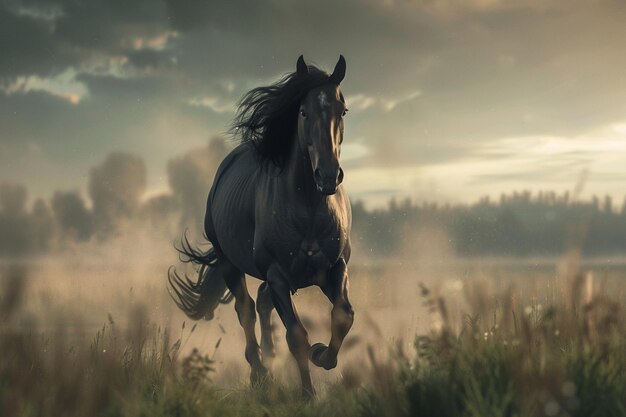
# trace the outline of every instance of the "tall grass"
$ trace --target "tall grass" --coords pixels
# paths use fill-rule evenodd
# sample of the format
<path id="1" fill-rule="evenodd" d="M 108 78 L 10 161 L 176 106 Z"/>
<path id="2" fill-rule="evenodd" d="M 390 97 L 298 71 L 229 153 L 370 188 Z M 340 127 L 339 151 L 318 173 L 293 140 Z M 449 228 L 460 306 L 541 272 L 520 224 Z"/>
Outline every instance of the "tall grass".
<path id="1" fill-rule="evenodd" d="M 617 303 L 600 294 L 586 294 L 587 300 L 583 299 L 578 283 L 585 278 L 579 274 L 575 279 L 569 304 L 565 303 L 545 308 L 536 303 L 517 309 L 513 302 L 495 310 L 492 316 L 468 315 L 460 333 L 455 335 L 449 331 L 449 324 L 444 318 L 441 331 L 428 336 L 417 337 L 417 358 L 412 363 L 413 369 L 401 372 L 407 415 L 470 416 L 626 416 L 626 344 L 624 340 L 624 318 Z M 445 302 L 434 298 L 425 290 L 427 302 L 436 305 L 438 310 L 445 308 Z M 438 313 L 445 318 L 445 312 Z"/>
<path id="2" fill-rule="evenodd" d="M 371 348 L 358 367 L 344 368 L 341 380 L 325 387 L 318 399 L 310 403 L 300 398 L 298 387 L 282 385 L 279 379 L 253 387 L 242 385 L 227 389 L 215 386 L 211 378 L 217 370 L 211 352 L 192 351 L 187 355 L 180 355 L 195 327 L 183 326 L 175 332 L 149 323 L 147 309 L 137 308 L 127 326 L 122 330 L 111 316 L 91 340 L 72 334 L 60 323 L 53 332 L 44 332 L 20 307 L 27 288 L 27 274 L 22 268 L 11 268 L 4 274 L 0 294 L 0 415 L 5 416 L 392 416 L 466 416 L 471 417 L 508 416 L 626 416 L 626 365 L 625 316 L 621 303 L 596 288 L 592 277 L 569 267 L 563 275 L 566 284 L 550 305 L 542 305 L 531 299 L 522 301 L 514 290 L 498 295 L 485 290 L 471 293 L 467 314 L 460 320 L 449 313 L 446 299 L 422 285 L 422 298 L 415 301 L 426 303 L 435 325 L 430 334 L 416 336 L 413 350 L 408 352 L 400 344 L 389 346 L 387 356 Z"/>

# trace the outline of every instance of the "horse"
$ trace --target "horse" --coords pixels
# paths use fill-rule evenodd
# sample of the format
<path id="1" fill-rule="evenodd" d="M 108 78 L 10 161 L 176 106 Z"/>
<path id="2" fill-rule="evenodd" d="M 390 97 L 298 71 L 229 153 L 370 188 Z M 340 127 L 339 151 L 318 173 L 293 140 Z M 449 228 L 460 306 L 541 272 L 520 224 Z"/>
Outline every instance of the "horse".
<path id="1" fill-rule="evenodd" d="M 297 60 L 295 72 L 289 73 L 272 85 L 251 89 L 239 102 L 231 130 L 241 141 L 221 162 L 208 195 L 204 225 L 205 236 L 212 245 L 206 252 L 193 247 L 184 235 L 180 249 L 182 261 L 192 262 L 200 266 L 197 280 L 179 276 L 171 267 L 168 275 L 170 294 L 180 309 L 191 319 L 212 319 L 217 306 L 235 300 L 235 309 L 245 334 L 245 357 L 251 368 L 251 383 L 262 382 L 268 375 L 268 364 L 275 355 L 270 313 L 275 308 L 286 329 L 286 341 L 299 369 L 302 393 L 310 397 L 315 395 L 308 362 L 328 370 L 336 367 L 339 350 L 354 321 L 354 312 L 348 297 L 348 264 L 351 252 L 350 235 L 352 218 L 350 202 L 342 184 L 344 174 L 339 162 L 344 130 L 344 117 L 348 111 L 340 86 L 346 71 L 346 61 L 341 54 L 331 75 L 313 65 L 306 64 L 302 55 Z M 327 345 L 320 343 L 311 344 L 291 297 L 298 289 L 317 285 L 332 304 L 330 341 Z M 261 342 L 259 346 L 255 332 L 255 303 L 247 290 L 245 274 L 263 281 L 258 290 L 256 308 L 260 320 Z"/>

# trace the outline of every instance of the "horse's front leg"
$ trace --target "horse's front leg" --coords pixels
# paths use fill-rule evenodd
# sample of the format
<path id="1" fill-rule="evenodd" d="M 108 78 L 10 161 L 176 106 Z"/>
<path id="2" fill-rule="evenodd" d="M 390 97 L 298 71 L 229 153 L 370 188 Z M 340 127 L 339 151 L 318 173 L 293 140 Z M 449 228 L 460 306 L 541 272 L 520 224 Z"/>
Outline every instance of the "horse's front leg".
<path id="1" fill-rule="evenodd" d="M 265 366 L 269 366 L 272 362 L 275 355 L 275 349 L 273 339 L 273 330 L 271 320 L 271 315 L 274 308 L 272 301 L 270 290 L 268 285 L 265 281 L 258 289 L 257 301 L 256 306 L 260 321 L 261 335 L 261 348 L 263 356 L 263 362 Z"/>
<path id="2" fill-rule="evenodd" d="M 286 337 L 289 348 L 297 363 L 301 377 L 303 394 L 308 397 L 314 396 L 315 394 L 310 375 L 308 360 L 310 346 L 307 332 L 299 318 L 294 305 L 292 301 L 290 289 L 286 278 L 282 273 L 277 266 L 274 265 L 269 268 L 267 276 L 267 281 L 274 306 L 282 321 L 286 329 Z"/>
<path id="3" fill-rule="evenodd" d="M 333 305 L 331 316 L 331 339 L 328 346 L 321 343 L 317 343 L 311 347 L 310 358 L 313 363 L 328 370 L 337 366 L 337 355 L 345 337 L 349 331 L 353 323 L 354 317 L 354 313 L 348 297 L 348 275 L 346 261 L 342 258 L 332 267 L 327 276 L 326 282 L 321 288 L 324 293 Z"/>

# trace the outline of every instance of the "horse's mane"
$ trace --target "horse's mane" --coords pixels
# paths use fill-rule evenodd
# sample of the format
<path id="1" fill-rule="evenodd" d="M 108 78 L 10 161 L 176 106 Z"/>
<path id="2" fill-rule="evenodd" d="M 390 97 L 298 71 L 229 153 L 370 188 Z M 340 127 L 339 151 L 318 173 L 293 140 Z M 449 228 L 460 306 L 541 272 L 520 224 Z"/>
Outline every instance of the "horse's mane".
<path id="1" fill-rule="evenodd" d="M 238 103 L 237 114 L 232 124 L 231 132 L 240 137 L 242 143 L 247 142 L 253 144 L 260 159 L 266 161 L 271 161 L 279 167 L 283 167 L 291 149 L 297 122 L 297 118 L 300 102 L 310 90 L 325 84 L 329 83 L 329 74 L 314 66 L 308 65 L 308 75 L 299 75 L 295 72 L 286 75 L 276 83 L 269 86 L 257 87 L 246 93 Z"/>

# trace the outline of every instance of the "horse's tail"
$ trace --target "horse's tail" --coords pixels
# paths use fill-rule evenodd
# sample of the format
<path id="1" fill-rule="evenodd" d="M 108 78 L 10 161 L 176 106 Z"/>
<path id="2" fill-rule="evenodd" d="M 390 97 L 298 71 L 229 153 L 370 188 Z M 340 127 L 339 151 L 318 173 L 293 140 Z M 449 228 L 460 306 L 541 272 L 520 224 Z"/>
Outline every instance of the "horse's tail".
<path id="1" fill-rule="evenodd" d="M 190 262 L 200 266 L 198 277 L 195 282 L 185 275 L 181 277 L 172 266 L 168 271 L 169 293 L 176 304 L 188 317 L 194 320 L 206 319 L 211 320 L 218 305 L 228 303 L 233 299 L 233 295 L 229 291 L 223 278 L 220 273 L 213 273 L 218 260 L 215 249 L 211 248 L 205 252 L 192 248 L 185 234 L 181 242 L 181 247 L 177 249 L 183 262 Z"/>

